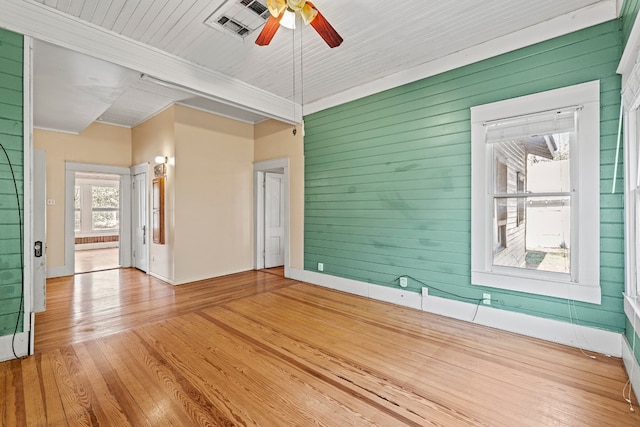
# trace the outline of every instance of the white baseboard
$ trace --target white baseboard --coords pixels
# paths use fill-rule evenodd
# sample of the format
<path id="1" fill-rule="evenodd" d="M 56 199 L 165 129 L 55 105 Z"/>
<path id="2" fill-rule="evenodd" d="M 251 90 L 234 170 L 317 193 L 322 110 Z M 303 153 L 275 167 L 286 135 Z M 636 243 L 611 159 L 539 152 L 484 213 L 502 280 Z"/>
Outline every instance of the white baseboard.
<path id="1" fill-rule="evenodd" d="M 12 359 L 15 359 L 12 348 L 13 335 L 9 335 L 0 337 L 0 362 Z M 21 332 L 16 335 L 15 340 L 15 351 L 17 356 L 19 357 L 28 356 L 28 348 L 29 332 Z"/>
<path id="2" fill-rule="evenodd" d="M 631 382 L 634 392 L 636 396 L 640 396 L 640 365 L 636 359 L 633 354 L 632 348 L 625 336 L 623 339 L 622 357 L 626 370 Z M 637 341 L 636 345 L 640 345 Z"/>
<path id="3" fill-rule="evenodd" d="M 51 278 L 67 276 L 64 265 L 61 266 L 47 267 L 47 272 L 46 276 L 47 278 Z"/>
<path id="4" fill-rule="evenodd" d="M 151 272 L 147 272 L 147 274 L 151 276 L 167 283 L 171 285 L 175 285 L 175 283 L 174 281 L 167 278 L 156 273 Z"/>
<path id="5" fill-rule="evenodd" d="M 445 316 L 553 342 L 616 357 L 622 357 L 622 334 L 613 332 L 505 310 L 433 296 L 423 296 L 417 293 L 328 275 L 321 273 L 291 268 L 289 272 L 291 278 L 297 280 L 341 291 Z"/>

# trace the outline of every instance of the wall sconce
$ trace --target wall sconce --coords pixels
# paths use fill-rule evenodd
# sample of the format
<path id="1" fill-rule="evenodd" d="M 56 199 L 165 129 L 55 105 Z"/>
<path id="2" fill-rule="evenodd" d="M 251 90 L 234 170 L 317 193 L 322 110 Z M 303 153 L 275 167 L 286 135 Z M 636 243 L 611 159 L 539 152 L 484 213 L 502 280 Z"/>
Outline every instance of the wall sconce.
<path id="1" fill-rule="evenodd" d="M 157 179 L 159 177 L 164 177 L 166 174 L 166 165 L 168 162 L 168 157 L 164 156 L 156 156 L 155 159 L 156 166 L 154 168 L 154 175 Z"/>

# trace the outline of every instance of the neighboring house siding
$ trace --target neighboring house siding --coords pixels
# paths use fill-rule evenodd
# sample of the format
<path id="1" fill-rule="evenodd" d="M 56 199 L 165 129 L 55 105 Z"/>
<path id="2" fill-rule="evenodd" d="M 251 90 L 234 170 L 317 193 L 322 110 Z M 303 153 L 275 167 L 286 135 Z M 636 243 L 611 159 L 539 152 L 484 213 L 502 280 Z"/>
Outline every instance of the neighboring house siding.
<path id="1" fill-rule="evenodd" d="M 5 154 L 0 149 L 0 336 L 11 335 L 14 331 L 20 307 L 21 281 L 21 254 L 20 236 L 21 232 L 18 208 L 11 172 Z M 8 153 L 16 176 L 21 206 L 23 206 L 23 56 L 23 36 L 0 29 L 0 142 Z M 21 332 L 21 323 L 18 328 Z"/>
<path id="2" fill-rule="evenodd" d="M 305 117 L 305 270 L 316 271 L 318 262 L 324 263 L 324 271 L 328 274 L 396 288 L 398 276 L 410 275 L 429 286 L 429 294 L 464 301 L 478 301 L 486 289 L 470 285 L 471 164 L 470 107 L 599 79 L 601 83 L 601 278 L 603 293 L 601 305 L 577 303 L 575 312 L 571 314 L 566 300 L 491 289 L 494 307 L 554 319 L 577 322 L 618 332 L 625 331 L 622 297 L 624 283 L 622 176 L 618 185 L 619 193 L 611 195 L 621 83 L 616 71 L 622 48 L 621 20 L 615 20 L 316 113 Z M 421 285 L 410 279 L 408 290 L 419 292 Z"/>
<path id="3" fill-rule="evenodd" d="M 497 248 L 494 260 L 498 264 L 504 266 L 525 267 L 526 244 L 525 223 L 518 223 L 518 205 L 516 199 L 508 199 L 503 202 L 505 206 L 497 209 L 498 234 L 502 234 L 499 227 L 504 227 L 504 233 L 506 240 L 502 248 Z M 526 153 L 524 145 L 514 141 L 499 148 L 495 148 L 495 155 L 498 161 L 506 167 L 505 176 L 497 175 L 495 179 L 503 179 L 504 189 L 500 191 L 513 194 L 517 192 L 517 173 L 526 173 L 525 163 Z M 500 182 L 495 182 L 497 190 Z"/>
<path id="4" fill-rule="evenodd" d="M 625 0 L 622 9 L 621 13 L 623 37 L 623 46 L 625 46 L 629 39 L 630 34 L 638 13 L 640 9 L 640 0 Z"/>

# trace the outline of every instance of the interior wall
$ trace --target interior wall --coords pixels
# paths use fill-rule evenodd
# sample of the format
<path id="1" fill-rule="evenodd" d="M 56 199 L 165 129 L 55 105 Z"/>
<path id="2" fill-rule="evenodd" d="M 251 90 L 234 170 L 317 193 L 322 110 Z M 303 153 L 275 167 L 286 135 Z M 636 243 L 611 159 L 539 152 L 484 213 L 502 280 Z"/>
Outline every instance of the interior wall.
<path id="1" fill-rule="evenodd" d="M 317 262 L 324 262 L 324 273 L 378 285 L 398 288 L 397 278 L 406 274 L 429 286 L 429 294 L 464 301 L 481 301 L 483 292 L 492 292 L 492 307 L 620 332 L 625 330 L 622 294 L 624 290 L 624 250 L 623 195 L 611 193 L 616 144 L 621 82 L 616 70 L 621 55 L 622 39 L 621 22 L 615 20 L 332 108 L 306 117 L 305 156 L 305 270 L 317 271 Z M 585 82 L 600 79 L 601 89 L 601 208 L 600 212 L 602 305 L 576 303 L 571 313 L 567 300 L 473 286 L 470 281 L 471 219 L 471 164 L 470 107 Z M 412 280 L 408 289 L 418 293 L 422 284 Z"/>
<path id="2" fill-rule="evenodd" d="M 179 284 L 249 270 L 253 267 L 253 125 L 181 106 L 175 106 L 175 152 L 176 156 L 175 175 L 175 202 L 177 207 L 175 221 L 175 283 Z"/>
<path id="3" fill-rule="evenodd" d="M 46 191 L 48 200 L 53 200 L 55 204 L 47 206 L 47 270 L 60 268 L 64 267 L 65 197 L 65 163 L 69 162 L 129 167 L 131 163 L 131 129 L 95 122 L 77 135 L 41 129 L 34 129 L 34 148 L 44 150 L 46 154 Z"/>
<path id="4" fill-rule="evenodd" d="M 156 156 L 165 156 L 169 158 L 166 170 L 165 193 L 165 244 L 155 244 L 150 237 L 149 242 L 149 273 L 156 275 L 171 283 L 175 281 L 175 199 L 176 184 L 175 173 L 175 107 L 171 106 L 131 130 L 132 140 L 131 154 L 132 158 L 132 166 L 145 163 L 149 163 L 148 180 L 148 189 L 150 197 L 152 192 L 153 168 Z M 149 198 L 149 206 L 151 206 L 151 198 Z"/>
<path id="5" fill-rule="evenodd" d="M 266 120 L 254 126 L 254 162 L 285 158 L 289 158 L 290 223 L 290 263 L 292 268 L 303 269 L 304 245 L 304 140 L 301 130 L 297 129 L 296 135 L 292 135 L 293 126 L 274 120 Z"/>
<path id="6" fill-rule="evenodd" d="M 6 151 L 14 171 L 19 196 L 16 200 L 14 181 L 5 153 L 0 150 L 0 225 L 0 296 L 0 337 L 13 334 L 15 327 L 19 332 L 23 330 L 22 322 L 23 318 L 19 319 L 22 284 L 21 259 L 20 255 L 23 251 L 20 240 L 22 230 L 20 224 L 24 224 L 24 211 L 21 215 L 19 207 L 24 207 L 24 181 L 23 154 L 24 150 L 23 131 L 23 36 L 0 29 L 0 142 Z M 6 349 L 2 348 L 3 340 L 0 344 L 0 353 L 4 354 Z"/>

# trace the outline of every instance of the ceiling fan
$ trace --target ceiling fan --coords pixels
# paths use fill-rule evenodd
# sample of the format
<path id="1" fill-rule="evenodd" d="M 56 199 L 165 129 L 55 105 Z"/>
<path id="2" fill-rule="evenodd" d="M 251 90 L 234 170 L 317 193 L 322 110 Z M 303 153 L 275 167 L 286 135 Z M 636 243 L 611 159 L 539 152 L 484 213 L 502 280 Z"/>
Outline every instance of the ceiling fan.
<path id="1" fill-rule="evenodd" d="M 288 14 L 297 14 L 301 16 L 305 24 L 310 24 L 323 39 L 331 48 L 337 47 L 342 43 L 343 39 L 318 10 L 310 1 L 302 0 L 267 0 L 266 4 L 269 11 L 270 15 L 257 39 L 255 43 L 261 46 L 264 46 L 269 44 L 280 26 L 281 20 Z"/>

